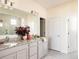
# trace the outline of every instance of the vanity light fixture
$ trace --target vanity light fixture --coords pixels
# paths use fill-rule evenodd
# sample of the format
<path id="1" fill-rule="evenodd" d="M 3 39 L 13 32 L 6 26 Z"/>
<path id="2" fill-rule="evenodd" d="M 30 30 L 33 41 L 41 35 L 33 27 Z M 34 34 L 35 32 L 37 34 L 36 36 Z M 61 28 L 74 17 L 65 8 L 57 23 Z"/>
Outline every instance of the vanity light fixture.
<path id="1" fill-rule="evenodd" d="M 15 0 L 0 0 L 0 7 L 2 7 L 6 9 L 13 9 L 14 1 Z"/>
<path id="2" fill-rule="evenodd" d="M 0 7 L 2 7 L 4 3 L 4 0 L 0 0 Z"/>
<path id="3" fill-rule="evenodd" d="M 3 27 L 3 20 L 0 20 L 0 27 Z"/>
<path id="4" fill-rule="evenodd" d="M 39 13 L 37 11 L 33 10 L 31 10 L 31 14 L 35 15 L 39 15 Z"/>

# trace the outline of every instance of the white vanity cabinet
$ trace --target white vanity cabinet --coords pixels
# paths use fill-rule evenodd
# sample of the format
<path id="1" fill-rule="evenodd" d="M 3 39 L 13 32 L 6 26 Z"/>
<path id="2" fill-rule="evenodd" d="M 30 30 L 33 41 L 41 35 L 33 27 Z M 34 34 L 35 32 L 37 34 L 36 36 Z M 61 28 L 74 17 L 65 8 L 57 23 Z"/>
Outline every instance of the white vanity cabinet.
<path id="1" fill-rule="evenodd" d="M 29 59 L 37 59 L 37 41 L 33 41 L 35 42 L 31 42 L 29 45 L 28 49 L 29 53 L 28 52 L 29 56 Z"/>
<path id="2" fill-rule="evenodd" d="M 48 40 L 44 41 L 42 41 L 43 49 L 43 56 L 46 56 L 48 52 Z"/>
<path id="3" fill-rule="evenodd" d="M 34 40 L 23 45 L 21 45 L 14 47 L 10 48 L 0 51 L 0 59 L 40 59 L 47 54 L 48 48 L 48 41 L 42 41 L 41 39 L 39 40 Z"/>
<path id="4" fill-rule="evenodd" d="M 10 54 L 6 54 L 8 55 L 2 57 L 1 59 L 28 59 L 28 53 L 26 49 L 21 49 L 23 50 L 20 50 Z"/>
<path id="5" fill-rule="evenodd" d="M 38 59 L 41 59 L 43 56 L 43 49 L 42 40 L 39 40 L 38 43 Z"/>
<path id="6" fill-rule="evenodd" d="M 28 59 L 28 54 L 27 49 L 22 49 L 24 50 L 21 50 L 17 52 L 17 59 Z"/>
<path id="7" fill-rule="evenodd" d="M 48 40 L 44 41 L 40 40 L 38 42 L 38 59 L 40 59 L 47 55 L 48 51 Z"/>
<path id="8" fill-rule="evenodd" d="M 14 54 L 16 53 L 5 56 L 2 58 L 0 59 L 16 59 L 16 54 Z"/>
<path id="9" fill-rule="evenodd" d="M 29 58 L 31 59 L 37 59 L 37 55 L 34 55 Z"/>
<path id="10" fill-rule="evenodd" d="M 28 59 L 28 44 L 24 44 L 26 45 L 22 45 L 10 48 L 0 51 L 0 59 Z"/>

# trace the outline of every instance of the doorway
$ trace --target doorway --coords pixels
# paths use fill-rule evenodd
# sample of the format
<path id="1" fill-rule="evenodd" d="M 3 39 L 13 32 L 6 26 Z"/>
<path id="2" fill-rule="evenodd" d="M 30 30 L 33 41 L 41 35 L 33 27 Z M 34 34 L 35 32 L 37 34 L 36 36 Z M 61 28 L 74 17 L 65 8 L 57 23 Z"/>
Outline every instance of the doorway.
<path id="1" fill-rule="evenodd" d="M 41 37 L 45 37 L 45 18 L 40 18 L 40 35 Z"/>

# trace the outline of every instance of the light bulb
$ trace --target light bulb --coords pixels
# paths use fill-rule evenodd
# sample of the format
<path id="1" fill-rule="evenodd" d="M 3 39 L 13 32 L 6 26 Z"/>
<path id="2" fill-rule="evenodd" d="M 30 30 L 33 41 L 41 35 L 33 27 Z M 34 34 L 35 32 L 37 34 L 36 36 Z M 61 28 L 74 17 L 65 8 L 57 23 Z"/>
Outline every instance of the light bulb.
<path id="1" fill-rule="evenodd" d="M 0 27 L 4 26 L 2 25 L 4 24 L 0 22 Z"/>

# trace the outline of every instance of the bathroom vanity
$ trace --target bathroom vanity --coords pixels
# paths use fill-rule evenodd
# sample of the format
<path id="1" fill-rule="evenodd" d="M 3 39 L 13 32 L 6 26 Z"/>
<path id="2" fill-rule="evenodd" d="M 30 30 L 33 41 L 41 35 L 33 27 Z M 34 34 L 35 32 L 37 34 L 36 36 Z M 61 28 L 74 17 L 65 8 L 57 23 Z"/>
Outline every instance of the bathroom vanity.
<path id="1" fill-rule="evenodd" d="M 48 49 L 48 40 L 45 41 L 40 38 L 34 39 L 30 41 L 19 41 L 18 39 L 18 42 L 16 38 L 17 36 L 16 35 L 15 28 L 21 26 L 26 26 L 26 25 L 30 26 L 30 30 L 32 31 L 29 31 L 33 34 L 40 35 L 40 17 L 38 15 L 34 15 L 30 13 L 23 11 L 13 8 L 12 10 L 3 8 L 4 7 L 0 7 L 0 42 L 5 41 L 5 40 L 2 39 L 8 39 L 8 38 L 10 39 L 6 41 L 9 41 L 9 42 L 1 44 L 0 45 L 0 59 L 40 59 L 44 57 L 47 53 Z"/>
<path id="2" fill-rule="evenodd" d="M 0 59 L 41 59 L 42 58 L 47 54 L 48 50 L 48 46 L 47 45 L 48 41 L 46 40 L 47 41 L 43 41 L 40 39 L 36 39 L 38 40 L 25 41 L 17 42 L 17 44 L 13 46 L 7 45 L 0 46 Z M 1 49 L 2 48 L 4 49 Z"/>

